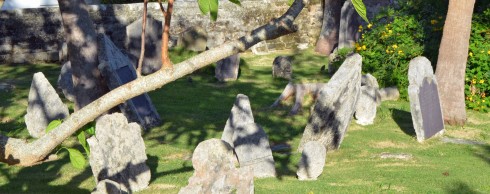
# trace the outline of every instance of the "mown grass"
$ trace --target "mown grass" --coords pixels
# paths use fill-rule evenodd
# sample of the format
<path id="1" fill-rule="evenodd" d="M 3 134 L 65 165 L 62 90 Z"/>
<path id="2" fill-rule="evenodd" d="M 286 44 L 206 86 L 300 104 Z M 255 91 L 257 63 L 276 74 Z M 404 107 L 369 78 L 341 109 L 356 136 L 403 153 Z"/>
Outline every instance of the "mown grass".
<path id="1" fill-rule="evenodd" d="M 255 56 L 249 53 L 241 54 L 242 62 L 238 82 L 220 83 L 213 77 L 214 67 L 210 66 L 167 85 L 160 89 L 149 93 L 164 122 L 161 126 L 152 129 L 143 136 L 147 149 L 148 161 L 152 174 L 152 178 L 149 188 L 139 193 L 175 193 L 186 184 L 193 171 L 190 159 L 194 148 L 203 140 L 220 137 L 236 95 L 240 93 L 249 95 L 256 123 L 262 125 L 269 136 L 271 145 L 282 144 L 290 145 L 291 149 L 273 153 L 278 173 L 278 178 L 255 179 L 255 193 L 396 193 L 400 192 L 415 193 L 490 193 L 490 114 L 468 111 L 468 124 L 464 127 L 448 127 L 445 136 L 485 142 L 485 145 L 462 145 L 443 143 L 438 137 L 419 144 L 415 138 L 410 113 L 409 103 L 405 101 L 388 101 L 379 106 L 374 126 L 361 126 L 352 121 L 340 150 L 328 152 L 323 174 L 315 181 L 298 181 L 295 175 L 300 155 L 296 150 L 309 115 L 309 107 L 313 103 L 311 97 L 307 97 L 302 112 L 295 116 L 288 116 L 292 101 L 286 102 L 283 106 L 273 109 L 268 108 L 289 81 L 280 79 L 273 79 L 271 75 L 271 65 L 274 57 L 280 54 L 288 54 L 294 57 L 294 68 L 295 82 L 325 82 L 329 79 L 325 72 L 320 71 L 326 60 L 308 50 L 303 52 L 287 51 L 261 56 Z M 88 193 L 96 186 L 89 165 L 83 170 L 77 170 L 70 165 L 67 154 L 60 151 L 61 160 L 30 167 L 14 167 L 0 164 L 0 193 Z M 13 83 L 16 87 L 12 92 L 0 92 L 0 125 L 1 133 L 16 137 L 28 138 L 23 118 L 27 105 L 27 97 L 32 74 L 38 71 L 43 71 L 53 85 L 55 85 L 60 66 L 52 64 L 29 65 L 0 65 L 0 82 Z M 398 153 L 411 154 L 412 158 L 407 160 L 395 159 L 380 159 L 380 153 Z M 195 53 L 177 49 L 172 52 L 174 62 L 181 61 Z M 65 146 L 77 146 L 75 138 L 65 141 Z"/>

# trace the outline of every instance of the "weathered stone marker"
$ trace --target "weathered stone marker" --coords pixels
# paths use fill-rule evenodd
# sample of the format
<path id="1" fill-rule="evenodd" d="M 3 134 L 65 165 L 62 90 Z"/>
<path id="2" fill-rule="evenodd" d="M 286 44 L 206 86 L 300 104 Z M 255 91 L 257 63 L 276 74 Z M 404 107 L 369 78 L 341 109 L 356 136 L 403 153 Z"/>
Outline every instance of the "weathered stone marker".
<path id="1" fill-rule="evenodd" d="M 145 53 L 143 62 L 142 67 L 142 74 L 146 75 L 154 72 L 160 69 L 162 63 L 161 60 L 161 50 L 162 26 L 162 22 L 154 19 L 149 15 L 146 22 L 145 45 Z M 137 66 L 140 55 L 141 49 L 142 17 L 126 27 L 126 33 L 127 35 L 125 43 L 126 50 L 128 51 L 129 57 L 133 65 Z"/>
<path id="2" fill-rule="evenodd" d="M 184 47 L 189 50 L 196 51 L 202 51 L 206 50 L 207 44 L 208 35 L 206 29 L 205 29 L 201 27 L 191 27 L 182 33 L 178 40 L 177 44 Z"/>
<path id="3" fill-rule="evenodd" d="M 101 34 L 98 38 L 99 50 L 98 54 L 100 64 L 99 68 L 102 74 L 105 78 L 110 89 L 114 89 L 131 81 L 136 79 L 136 72 L 130 60 L 122 53 L 118 49 L 107 36 Z M 120 104 L 119 106 L 123 113 L 128 117 L 130 121 L 134 121 L 140 123 L 146 130 L 161 123 L 161 120 L 159 115 L 152 103 L 150 97 L 145 93 Z"/>
<path id="4" fill-rule="evenodd" d="M 274 160 L 272 154 L 268 138 L 265 132 L 260 125 L 255 123 L 251 123 L 246 125 L 238 127 L 233 136 L 234 149 L 237 156 L 240 167 L 250 167 L 253 169 L 254 177 L 262 178 L 265 177 L 275 177 L 276 175 Z"/>
<path id="5" fill-rule="evenodd" d="M 328 149 L 326 150 L 333 150 L 339 148 L 354 113 L 360 92 L 361 82 L 361 73 L 362 57 L 358 54 L 353 54 L 347 57 L 347 58 L 338 70 L 332 77 L 330 81 L 320 90 L 320 94 L 311 111 L 311 115 L 309 119 L 299 146 L 298 151 L 302 151 L 305 144 L 310 141 L 318 141 Z"/>
<path id="6" fill-rule="evenodd" d="M 437 81 L 435 75 L 433 74 L 433 70 L 429 60 L 424 57 L 416 57 L 410 61 L 408 75 L 410 86 L 409 84 L 408 90 L 412 119 L 418 141 L 421 142 L 437 134 L 442 134 L 444 131 L 444 125 L 441 106 L 437 86 Z"/>
<path id="7" fill-rule="evenodd" d="M 105 115 L 99 118 L 96 123 L 96 134 L 87 140 L 91 150 L 89 160 L 92 171 L 96 181 L 99 182 L 108 179 L 113 181 L 133 192 L 139 191 L 145 189 L 148 185 L 151 177 L 150 170 L 146 163 L 147 158 L 145 150 L 145 145 L 141 133 L 141 129 L 139 125 L 135 123 L 128 123 L 126 117 L 120 113 L 116 113 L 109 115 Z"/>
<path id="8" fill-rule="evenodd" d="M 242 94 L 238 94 L 236 98 L 236 100 L 231 110 L 231 114 L 226 122 L 224 130 L 221 139 L 226 142 L 230 144 L 232 147 L 234 146 L 233 141 L 233 135 L 238 129 L 238 128 L 247 124 L 254 123 L 254 119 L 249 99 L 246 95 Z"/>
<path id="9" fill-rule="evenodd" d="M 320 176 L 323 171 L 323 168 L 325 164 L 327 151 L 325 147 L 319 142 L 315 141 L 311 141 L 306 143 L 303 150 L 301 159 L 298 165 L 298 169 L 297 174 L 299 180 L 316 180 L 318 176 Z"/>
<path id="10" fill-rule="evenodd" d="M 293 79 L 292 78 L 293 69 L 292 68 L 292 60 L 290 57 L 284 56 L 279 56 L 274 59 L 272 67 L 272 73 L 273 77 L 278 77 L 285 78 L 289 80 Z"/>
<path id="11" fill-rule="evenodd" d="M 195 170 L 193 176 L 189 180 L 189 184 L 180 190 L 178 194 L 211 193 L 233 193 L 233 190 L 240 194 L 246 194 L 253 193 L 254 189 L 253 177 L 253 173 L 251 169 L 246 167 L 236 168 L 234 162 L 234 156 L 232 147 L 227 143 L 218 139 L 211 139 L 199 143 L 195 150 L 192 157 L 192 162 L 194 170 Z"/>
<path id="12" fill-rule="evenodd" d="M 63 94 L 64 94 L 65 98 L 72 102 L 74 101 L 75 97 L 74 92 L 72 74 L 71 63 L 72 62 L 68 61 L 67 62 L 63 64 L 61 70 L 60 74 L 58 78 L 57 85 L 58 83 L 58 88 L 61 89 Z"/>
<path id="13" fill-rule="evenodd" d="M 235 54 L 235 55 L 230 56 L 219 61 L 217 63 L 215 71 L 215 76 L 220 82 L 233 81 L 237 80 L 238 77 L 240 60 L 239 54 Z"/>
<path id="14" fill-rule="evenodd" d="M 29 133 L 33 138 L 38 138 L 45 134 L 45 130 L 48 124 L 52 121 L 58 119 L 63 119 L 67 117 L 69 113 L 67 106 L 63 103 L 58 95 L 55 90 L 46 78 L 43 73 L 39 72 L 34 74 L 29 93 L 28 98 L 28 104 L 27 113 L 25 116 L 25 122 Z"/>
<path id="15" fill-rule="evenodd" d="M 356 105 L 356 110 L 355 114 L 356 122 L 357 123 L 361 125 L 369 125 L 374 123 L 374 120 L 376 116 L 377 106 L 377 100 L 378 98 L 376 94 L 376 89 L 370 86 L 361 86 L 361 90 L 360 95 L 358 101 Z"/>

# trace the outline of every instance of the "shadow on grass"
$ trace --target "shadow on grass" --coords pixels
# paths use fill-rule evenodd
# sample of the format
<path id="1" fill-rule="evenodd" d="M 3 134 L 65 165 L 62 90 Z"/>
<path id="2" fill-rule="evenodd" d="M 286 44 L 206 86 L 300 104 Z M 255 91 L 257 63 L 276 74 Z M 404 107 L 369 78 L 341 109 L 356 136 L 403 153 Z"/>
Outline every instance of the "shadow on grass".
<path id="1" fill-rule="evenodd" d="M 465 183 L 461 181 L 457 181 L 459 182 L 455 182 L 449 187 L 445 188 L 446 193 L 451 194 L 457 193 L 472 194 L 476 194 L 481 193 L 472 189 Z"/>
<path id="2" fill-rule="evenodd" d="M 402 131 L 406 134 L 410 136 L 414 136 L 416 135 L 415 130 L 413 126 L 412 117 L 410 112 L 402 110 L 392 108 L 390 109 L 392 116 L 393 120 L 394 120 Z"/>
<path id="3" fill-rule="evenodd" d="M 490 165 L 490 145 L 486 144 L 488 145 L 482 145 L 477 147 L 482 151 L 476 151 L 474 154 L 478 157 L 485 161 L 486 162 Z"/>

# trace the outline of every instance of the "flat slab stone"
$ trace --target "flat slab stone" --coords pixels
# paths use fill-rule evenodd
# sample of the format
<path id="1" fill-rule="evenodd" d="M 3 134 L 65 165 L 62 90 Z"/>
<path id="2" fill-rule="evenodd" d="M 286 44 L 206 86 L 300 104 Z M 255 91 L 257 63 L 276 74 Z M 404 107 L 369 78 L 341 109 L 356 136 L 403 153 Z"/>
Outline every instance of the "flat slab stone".
<path id="1" fill-rule="evenodd" d="M 217 63 L 215 71 L 215 76 L 220 82 L 233 81 L 237 80 L 238 76 L 240 60 L 239 54 L 235 54 L 235 55 L 230 56 L 219 61 Z"/>
<path id="2" fill-rule="evenodd" d="M 301 159 L 298 165 L 298 169 L 297 174 L 299 180 L 316 180 L 318 176 L 320 176 L 323 171 L 324 165 L 325 167 L 326 155 L 327 151 L 324 145 L 319 142 L 315 141 L 311 141 L 306 143 L 303 150 Z"/>
<path id="3" fill-rule="evenodd" d="M 58 78 L 57 85 L 58 83 L 58 88 L 61 89 L 62 93 L 64 94 L 65 98 L 72 102 L 75 100 L 72 75 L 71 63 L 70 61 L 66 61 L 62 66 L 60 74 Z"/>
<path id="4" fill-rule="evenodd" d="M 206 50 L 207 44 L 208 34 L 205 28 L 199 27 L 195 26 L 197 27 L 191 27 L 182 33 L 178 40 L 177 44 L 184 47 L 189 50 L 196 51 L 202 51 Z"/>
<path id="5" fill-rule="evenodd" d="M 233 134 L 237 131 L 239 127 L 252 123 L 254 123 L 254 119 L 250 103 L 248 96 L 247 96 L 243 94 L 238 94 L 236 98 L 235 102 L 231 110 L 230 116 L 226 122 L 224 130 L 221 139 L 226 142 L 230 144 L 233 148 L 234 145 L 233 140 Z"/>
<path id="6" fill-rule="evenodd" d="M 272 67 L 272 73 L 273 77 L 279 77 L 287 79 L 292 79 L 292 75 L 293 71 L 292 66 L 292 60 L 290 57 L 284 56 L 279 56 L 274 59 Z"/>
<path id="7" fill-rule="evenodd" d="M 437 134 L 441 135 L 444 131 L 444 125 L 440 100 L 437 85 L 437 81 L 430 64 L 430 61 L 424 57 L 418 57 L 410 60 L 408 76 L 410 84 L 408 88 L 408 92 L 409 96 L 412 119 L 418 141 L 421 142 Z"/>
<path id="8" fill-rule="evenodd" d="M 374 120 L 376 116 L 377 108 L 377 100 L 378 98 L 376 94 L 376 90 L 374 87 L 368 86 L 361 86 L 361 92 L 358 101 L 356 105 L 356 110 L 355 114 L 356 122 L 357 123 L 361 125 L 370 125 L 374 123 Z"/>
<path id="9" fill-rule="evenodd" d="M 99 69 L 106 80 L 108 87 L 112 90 L 118 87 L 136 79 L 136 70 L 131 62 L 114 44 L 106 35 L 99 35 L 98 40 L 99 47 L 98 57 L 100 64 Z M 152 102 L 148 94 L 144 93 L 125 102 L 119 105 L 121 110 L 128 118 L 131 122 L 137 122 L 146 129 L 159 125 L 161 123 L 161 119 Z"/>
<path id="10" fill-rule="evenodd" d="M 237 156 L 240 167 L 245 167 L 249 166 L 253 169 L 254 177 L 260 178 L 269 177 L 275 177 L 276 175 L 275 167 L 271 149 L 270 147 L 269 140 L 267 135 L 260 125 L 252 123 L 238 127 L 233 136 L 234 149 Z"/>
<path id="11" fill-rule="evenodd" d="M 46 78 L 43 73 L 39 72 L 34 74 L 29 93 L 28 98 L 28 104 L 27 113 L 24 118 L 30 135 L 35 138 L 38 138 L 45 134 L 45 130 L 48 124 L 52 121 L 58 119 L 63 119 L 67 117 L 69 113 L 67 106 L 63 103 L 58 95 L 55 90 Z"/>
<path id="12" fill-rule="evenodd" d="M 357 103 L 360 94 L 361 80 L 361 73 L 362 57 L 358 54 L 354 54 L 347 57 L 347 58 L 330 80 L 321 90 L 318 98 L 311 110 L 311 115 L 306 126 L 299 146 L 297 151 L 302 151 L 305 144 L 310 141 L 318 141 L 324 145 L 329 150 L 334 150 L 339 148 L 355 111 L 355 107 Z"/>
<path id="13" fill-rule="evenodd" d="M 87 139 L 91 151 L 89 158 L 89 162 L 96 182 L 100 182 L 106 179 L 111 180 L 127 188 L 130 192 L 134 192 L 142 190 L 148 187 L 151 176 L 150 170 L 146 163 L 147 158 L 145 150 L 145 145 L 141 133 L 141 127 L 136 123 L 128 123 L 126 117 L 120 113 L 116 113 L 109 115 L 105 115 L 99 118 L 96 122 L 96 135 Z"/>
<path id="14" fill-rule="evenodd" d="M 253 178 L 253 172 L 251 168 L 236 168 L 234 162 L 234 156 L 232 147 L 224 141 L 217 139 L 211 139 L 199 143 L 194 152 L 192 158 L 192 163 L 195 170 L 193 176 L 189 180 L 189 184 L 180 190 L 178 194 L 217 193 L 233 193 L 234 190 L 237 193 L 253 193 L 254 189 Z"/>

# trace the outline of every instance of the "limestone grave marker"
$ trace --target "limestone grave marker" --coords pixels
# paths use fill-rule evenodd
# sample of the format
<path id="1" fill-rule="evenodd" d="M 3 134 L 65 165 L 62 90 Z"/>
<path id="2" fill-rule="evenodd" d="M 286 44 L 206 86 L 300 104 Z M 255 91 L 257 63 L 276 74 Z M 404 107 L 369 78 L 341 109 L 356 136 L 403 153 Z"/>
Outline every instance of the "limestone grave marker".
<path id="1" fill-rule="evenodd" d="M 408 92 L 409 96 L 412 119 L 418 141 L 421 142 L 437 134 L 442 134 L 444 131 L 444 125 L 440 100 L 437 85 L 437 81 L 435 75 L 433 74 L 433 70 L 429 60 L 424 57 L 416 57 L 410 61 L 408 74 L 409 82 Z"/>
<path id="2" fill-rule="evenodd" d="M 99 63 L 100 61 L 99 69 L 106 80 L 108 85 L 111 90 L 136 79 L 136 72 L 130 60 L 122 53 L 119 50 L 106 35 L 101 35 L 98 37 L 99 49 Z M 160 116 L 153 105 L 148 94 L 144 93 L 125 102 L 120 105 L 119 106 L 123 113 L 128 117 L 130 121 L 135 121 L 142 125 L 146 129 L 159 125 L 161 122 Z"/>
<path id="3" fill-rule="evenodd" d="M 135 123 L 129 123 L 124 115 L 120 113 L 113 113 L 115 114 L 105 115 L 99 118 L 96 122 L 96 128 L 95 135 L 87 139 L 91 152 L 90 151 L 89 162 L 96 182 L 100 182 L 106 179 L 111 180 L 125 187 L 131 192 L 139 191 L 145 189 L 148 185 L 151 177 L 150 170 L 146 163 L 147 158 L 145 150 L 145 145 L 141 133 L 141 129 L 139 125 Z"/>
<path id="4" fill-rule="evenodd" d="M 230 144 L 232 147 L 234 146 L 233 141 L 233 135 L 234 133 L 238 128 L 239 127 L 247 124 L 254 123 L 254 119 L 250 103 L 248 96 L 247 96 L 243 94 L 238 94 L 231 110 L 230 116 L 226 122 L 224 130 L 221 139 L 226 142 Z"/>
<path id="5" fill-rule="evenodd" d="M 376 116 L 377 106 L 377 100 L 378 98 L 376 94 L 376 89 L 370 86 L 361 86 L 361 90 L 360 95 L 358 101 L 356 105 L 356 109 L 355 113 L 356 123 L 360 124 L 361 125 L 370 125 L 374 123 L 374 120 Z"/>
<path id="6" fill-rule="evenodd" d="M 327 151 L 324 145 L 319 142 L 315 141 L 311 141 L 306 143 L 303 150 L 301 159 L 298 165 L 298 169 L 297 174 L 299 180 L 316 180 L 318 176 L 320 176 L 323 171 L 324 165 L 325 167 L 326 155 Z"/>
<path id="7" fill-rule="evenodd" d="M 339 148 L 354 113 L 360 92 L 361 82 L 361 73 L 362 57 L 358 54 L 352 54 L 346 58 L 346 59 L 330 80 L 321 90 L 318 98 L 311 110 L 311 115 L 306 126 L 299 146 L 297 151 L 303 151 L 304 144 L 310 141 L 318 141 L 328 149 L 326 150 L 334 150 Z"/>
<path id="8" fill-rule="evenodd" d="M 60 74 L 57 81 L 58 87 L 62 92 L 64 94 L 65 98 L 72 102 L 75 100 L 72 75 L 71 63 L 70 61 L 66 61 L 62 66 Z"/>
<path id="9" fill-rule="evenodd" d="M 30 135 L 35 138 L 38 138 L 45 134 L 45 130 L 48 124 L 52 121 L 58 119 L 63 119 L 67 117 L 69 113 L 67 106 L 63 103 L 58 95 L 55 90 L 46 78 L 42 72 L 39 72 L 34 74 L 29 93 L 28 98 L 28 104 L 27 113 L 25 116 L 25 122 Z"/>
<path id="10" fill-rule="evenodd" d="M 274 59 L 272 67 L 272 73 L 273 77 L 279 77 L 284 78 L 290 80 L 292 79 L 292 75 L 293 71 L 292 66 L 292 60 L 290 57 L 284 56 L 279 56 Z"/>
<path id="11" fill-rule="evenodd" d="M 240 60 L 239 54 L 235 54 L 235 55 L 230 56 L 219 61 L 217 63 L 215 71 L 215 77 L 221 82 L 233 81 L 237 80 L 238 77 Z"/>

